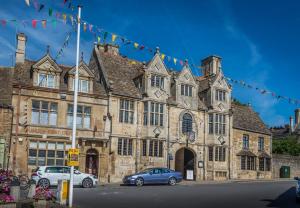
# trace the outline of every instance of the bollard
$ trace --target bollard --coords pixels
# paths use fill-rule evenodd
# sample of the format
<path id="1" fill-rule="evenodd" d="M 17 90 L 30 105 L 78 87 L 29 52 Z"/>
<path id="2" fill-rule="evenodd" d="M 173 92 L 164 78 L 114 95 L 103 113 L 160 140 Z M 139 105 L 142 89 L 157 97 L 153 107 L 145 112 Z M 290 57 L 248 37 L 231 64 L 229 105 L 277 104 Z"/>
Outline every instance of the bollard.
<path id="1" fill-rule="evenodd" d="M 56 196 L 57 194 L 57 202 L 61 205 L 66 205 L 68 200 L 69 190 L 69 180 L 58 180 L 58 184 L 57 191 Z"/>
<path id="2" fill-rule="evenodd" d="M 10 190 L 10 194 L 16 202 L 19 201 L 20 197 L 20 183 L 18 179 L 13 179 L 11 182 L 10 187 L 11 185 Z"/>
<path id="3" fill-rule="evenodd" d="M 27 198 L 33 198 L 35 196 L 36 192 L 36 182 L 35 181 L 31 179 L 29 182 L 29 187 L 30 185 L 28 193 Z"/>

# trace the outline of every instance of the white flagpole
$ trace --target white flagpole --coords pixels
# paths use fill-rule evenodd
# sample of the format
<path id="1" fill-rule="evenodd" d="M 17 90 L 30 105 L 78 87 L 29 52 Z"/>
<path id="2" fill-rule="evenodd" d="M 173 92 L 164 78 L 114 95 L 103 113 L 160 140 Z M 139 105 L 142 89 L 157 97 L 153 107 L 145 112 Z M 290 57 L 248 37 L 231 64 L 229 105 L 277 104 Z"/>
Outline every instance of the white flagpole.
<path id="1" fill-rule="evenodd" d="M 74 149 L 76 145 L 76 127 L 77 109 L 77 105 L 78 99 L 77 101 L 78 95 L 78 76 L 79 54 L 79 46 L 80 38 L 81 10 L 81 6 L 78 6 L 78 11 L 77 30 L 77 39 L 76 58 L 76 68 L 75 77 L 74 94 L 73 113 L 73 119 L 72 138 L 72 149 Z M 72 207 L 73 205 L 73 190 L 74 170 L 74 166 L 71 166 L 70 173 L 69 195 L 69 207 Z"/>

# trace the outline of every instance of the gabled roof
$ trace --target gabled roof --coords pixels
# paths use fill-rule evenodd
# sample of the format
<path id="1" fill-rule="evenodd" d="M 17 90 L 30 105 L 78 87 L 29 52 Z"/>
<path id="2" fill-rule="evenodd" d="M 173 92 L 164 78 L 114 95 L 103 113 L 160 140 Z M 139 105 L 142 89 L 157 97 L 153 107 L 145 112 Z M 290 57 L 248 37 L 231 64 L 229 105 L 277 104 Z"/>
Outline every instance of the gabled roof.
<path id="1" fill-rule="evenodd" d="M 109 88 L 113 94 L 123 96 L 140 99 L 142 96 L 138 88 L 135 86 L 134 79 L 135 78 L 141 75 L 141 73 L 143 70 L 143 65 L 141 62 L 122 57 L 122 56 L 108 52 L 104 52 L 104 50 L 97 47 L 97 46 L 93 49 L 96 53 L 96 57 L 102 69 L 103 74 L 108 83 L 107 84 Z"/>
<path id="2" fill-rule="evenodd" d="M 15 85 L 19 85 L 23 87 L 34 87 L 33 83 L 32 68 L 35 64 L 39 62 L 40 61 L 25 60 L 23 64 L 16 64 L 13 75 L 13 84 Z M 57 64 L 61 71 L 60 78 L 60 83 L 59 90 L 63 91 L 67 91 L 68 87 L 67 85 L 67 81 L 65 80 L 66 76 L 66 74 L 73 68 L 70 66 L 63 65 L 61 64 Z M 93 94 L 96 94 L 102 96 L 106 96 L 106 93 L 103 86 L 95 80 L 94 79 L 93 90 Z M 56 90 L 54 89 L 49 89 L 50 90 Z M 44 89 L 48 89 L 48 88 L 42 88 Z"/>
<path id="3" fill-rule="evenodd" d="M 270 131 L 261 119 L 257 113 L 253 111 L 253 109 L 249 106 L 245 106 L 236 104 L 232 102 L 233 118 L 233 128 L 262 134 L 271 135 Z"/>

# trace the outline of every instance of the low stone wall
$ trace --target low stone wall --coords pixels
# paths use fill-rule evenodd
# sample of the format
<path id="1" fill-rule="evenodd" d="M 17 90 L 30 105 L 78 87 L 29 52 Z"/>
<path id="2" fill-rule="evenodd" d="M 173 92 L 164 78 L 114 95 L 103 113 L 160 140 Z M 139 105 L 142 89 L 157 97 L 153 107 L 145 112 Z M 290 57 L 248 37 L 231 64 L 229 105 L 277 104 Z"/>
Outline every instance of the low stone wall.
<path id="1" fill-rule="evenodd" d="M 276 178 L 280 178 L 280 169 L 282 166 L 286 166 L 290 167 L 290 178 L 293 178 L 297 176 L 300 177 L 300 156 L 281 155 L 277 154 L 273 154 L 272 157 L 272 168 L 273 178 L 276 179 Z"/>

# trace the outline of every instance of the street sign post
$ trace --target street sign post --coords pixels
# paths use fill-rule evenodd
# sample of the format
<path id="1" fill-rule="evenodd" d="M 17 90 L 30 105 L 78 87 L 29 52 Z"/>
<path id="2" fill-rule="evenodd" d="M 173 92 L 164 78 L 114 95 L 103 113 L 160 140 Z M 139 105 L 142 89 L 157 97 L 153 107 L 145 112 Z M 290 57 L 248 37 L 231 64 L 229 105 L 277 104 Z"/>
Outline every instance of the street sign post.
<path id="1" fill-rule="evenodd" d="M 81 6 L 78 6 L 78 10 L 77 27 L 77 38 L 76 57 L 76 65 L 75 80 L 74 93 L 73 112 L 73 119 L 72 138 L 72 149 L 75 149 L 76 141 L 76 131 L 77 125 L 76 119 L 77 121 L 77 116 L 78 88 L 78 80 L 79 74 L 78 70 L 79 60 L 79 52 L 80 34 L 81 14 Z M 74 166 L 72 165 L 70 169 L 70 175 L 69 194 L 69 207 L 72 207 L 73 205 L 73 190 L 74 170 Z"/>

